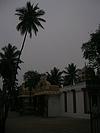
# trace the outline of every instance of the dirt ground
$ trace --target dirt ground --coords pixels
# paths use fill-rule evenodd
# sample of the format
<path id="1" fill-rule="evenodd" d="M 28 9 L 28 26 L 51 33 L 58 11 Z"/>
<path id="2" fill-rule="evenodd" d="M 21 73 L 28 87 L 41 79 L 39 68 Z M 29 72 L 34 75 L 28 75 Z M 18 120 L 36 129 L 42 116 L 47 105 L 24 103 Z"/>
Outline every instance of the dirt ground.
<path id="1" fill-rule="evenodd" d="M 87 133 L 91 132 L 89 130 L 89 120 L 83 119 L 67 118 L 63 117 L 55 118 L 44 118 L 37 116 L 29 115 L 31 116 L 26 115 L 28 116 L 21 116 L 17 113 L 15 112 L 11 112 L 10 111 L 9 116 L 6 123 L 6 133 L 43 133 L 41 132 L 46 133 Z"/>

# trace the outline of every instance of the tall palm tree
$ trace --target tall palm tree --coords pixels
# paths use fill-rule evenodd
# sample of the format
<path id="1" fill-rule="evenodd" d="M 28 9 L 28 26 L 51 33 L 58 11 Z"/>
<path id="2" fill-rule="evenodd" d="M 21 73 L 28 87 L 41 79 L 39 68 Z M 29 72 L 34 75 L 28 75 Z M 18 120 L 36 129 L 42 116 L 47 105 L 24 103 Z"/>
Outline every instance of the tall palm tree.
<path id="1" fill-rule="evenodd" d="M 61 86 L 62 82 L 62 73 L 64 73 L 57 68 L 55 67 L 49 72 L 51 73 L 47 72 L 47 80 L 53 85 L 57 85 Z"/>
<path id="2" fill-rule="evenodd" d="M 69 64 L 68 63 L 68 67 L 65 67 L 65 72 L 64 70 L 65 76 L 64 78 L 65 82 L 64 80 L 65 84 L 68 83 L 66 84 L 71 84 L 71 85 L 75 84 L 76 81 L 78 76 L 77 73 L 77 69 L 75 64 L 73 63 Z"/>
<path id="3" fill-rule="evenodd" d="M 41 23 L 42 22 L 47 22 L 42 18 L 40 17 L 42 16 L 46 13 L 45 12 L 44 10 L 39 8 L 38 4 L 34 5 L 36 4 L 32 4 L 29 2 L 27 2 L 25 7 L 20 8 L 16 9 L 16 11 L 15 15 L 19 16 L 19 21 L 20 21 L 17 26 L 17 28 L 16 26 L 17 30 L 21 32 L 21 35 L 24 35 L 24 39 L 21 47 L 19 58 L 20 59 L 21 54 L 24 47 L 27 34 L 29 34 L 31 39 L 32 36 L 32 30 L 35 34 L 36 35 L 37 35 L 38 29 L 38 27 L 41 27 L 43 30 L 44 28 Z"/>
<path id="4" fill-rule="evenodd" d="M 24 47 L 27 35 L 28 34 L 29 34 L 31 39 L 32 35 L 32 30 L 35 34 L 36 35 L 37 35 L 38 29 L 40 26 L 43 30 L 44 28 L 41 23 L 42 22 L 46 22 L 45 19 L 41 18 L 41 15 L 42 17 L 45 13 L 45 12 L 44 10 L 39 8 L 38 4 L 34 5 L 36 4 L 32 4 L 29 2 L 27 2 L 25 7 L 20 8 L 16 9 L 16 11 L 15 16 L 16 14 L 19 18 L 19 22 L 20 21 L 17 26 L 17 28 L 16 26 L 17 30 L 21 32 L 21 35 L 25 35 L 24 36 L 23 42 L 21 47 L 20 52 L 17 63 L 16 69 L 16 73 L 17 75 L 17 70 L 20 58 L 21 55 Z M 16 80 L 16 76 L 15 74 L 15 78 Z"/>

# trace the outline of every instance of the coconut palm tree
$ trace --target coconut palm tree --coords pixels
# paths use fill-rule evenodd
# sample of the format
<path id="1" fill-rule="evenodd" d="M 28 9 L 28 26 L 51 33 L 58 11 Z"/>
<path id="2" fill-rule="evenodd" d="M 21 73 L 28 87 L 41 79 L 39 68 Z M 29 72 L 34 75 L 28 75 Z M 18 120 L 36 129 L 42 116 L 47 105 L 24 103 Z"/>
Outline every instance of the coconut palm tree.
<path id="1" fill-rule="evenodd" d="M 20 59 L 20 57 L 22 53 L 25 43 L 27 35 L 28 34 L 29 34 L 31 39 L 32 35 L 32 30 L 36 36 L 38 32 L 38 28 L 41 27 L 43 30 L 44 28 L 41 23 L 42 22 L 46 22 L 45 19 L 41 18 L 45 13 L 45 12 L 44 10 L 39 8 L 38 4 L 34 5 L 36 4 L 32 4 L 29 2 L 27 2 L 25 7 L 20 8 L 16 9 L 16 11 L 15 16 L 16 14 L 19 18 L 19 22 L 20 21 L 17 26 L 18 27 L 16 27 L 19 32 L 20 30 L 21 35 L 25 35 L 24 36 L 23 42 L 21 47 L 20 52 L 17 63 L 16 69 L 16 73 L 17 75 L 17 70 Z M 16 79 L 16 74 L 15 77 L 14 79 Z"/>
<path id="2" fill-rule="evenodd" d="M 77 69 L 75 64 L 73 63 L 69 64 L 68 63 L 68 67 L 65 67 L 65 72 L 64 70 L 65 75 L 64 80 L 64 84 L 71 84 L 71 85 L 75 84 L 76 81 L 78 76 L 77 73 Z"/>
<path id="3" fill-rule="evenodd" d="M 47 80 L 53 85 L 57 85 L 61 86 L 62 82 L 62 73 L 64 73 L 57 68 L 55 67 L 49 72 L 51 73 L 47 72 Z"/>
<path id="4" fill-rule="evenodd" d="M 24 47 L 27 34 L 31 35 L 30 36 L 31 39 L 32 36 L 32 30 L 35 34 L 36 35 L 37 35 L 38 29 L 38 27 L 41 27 L 43 30 L 44 28 L 41 23 L 42 22 L 47 22 L 42 18 L 40 17 L 43 16 L 45 13 L 45 11 L 39 8 L 38 4 L 34 5 L 36 4 L 32 4 L 29 2 L 27 2 L 25 7 L 20 8 L 16 9 L 16 11 L 15 16 L 16 14 L 19 18 L 19 22 L 20 21 L 17 26 L 17 28 L 16 26 L 17 30 L 21 32 L 21 35 L 24 35 L 24 39 L 21 47 L 19 58 L 20 59 L 21 54 Z"/>
<path id="5" fill-rule="evenodd" d="M 16 73 L 16 66 L 18 59 L 18 58 L 20 51 L 18 51 L 16 47 L 10 44 L 6 45 L 8 46 L 3 47 L 1 52 L 0 53 L 0 74 L 3 80 L 3 92 L 4 96 L 5 96 L 9 95 L 12 100 L 14 100 L 16 95 L 16 89 L 17 83 L 17 79 L 14 78 Z"/>
<path id="6" fill-rule="evenodd" d="M 2 85 L 7 86 L 7 89 L 10 93 L 13 88 L 15 84 L 14 76 L 16 71 L 14 70 L 16 70 L 16 66 L 18 59 L 18 58 L 20 51 L 18 51 L 16 47 L 10 44 L 7 44 L 9 45 L 2 48 L 2 52 L 0 52 L 0 73 L 3 79 L 4 83 L 4 84 Z M 20 62 L 21 64 L 21 61 Z"/>

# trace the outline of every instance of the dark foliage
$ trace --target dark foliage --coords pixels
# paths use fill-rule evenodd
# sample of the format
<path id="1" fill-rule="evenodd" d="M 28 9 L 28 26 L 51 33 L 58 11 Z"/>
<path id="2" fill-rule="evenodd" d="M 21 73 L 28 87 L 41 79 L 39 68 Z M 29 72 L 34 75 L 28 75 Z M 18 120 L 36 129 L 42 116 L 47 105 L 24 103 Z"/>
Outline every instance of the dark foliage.
<path id="1" fill-rule="evenodd" d="M 89 64 L 96 68 L 100 69 L 100 25 L 97 31 L 96 29 L 96 32 L 91 34 L 90 33 L 90 38 L 88 42 L 82 44 L 82 47 L 83 57 L 89 61 Z"/>
<path id="2" fill-rule="evenodd" d="M 73 63 L 69 64 L 68 63 L 68 67 L 65 67 L 65 69 L 64 74 L 65 72 L 64 81 L 64 85 L 72 85 L 76 83 L 77 79 L 78 78 L 76 65 Z"/>
<path id="3" fill-rule="evenodd" d="M 14 78 L 16 74 L 16 67 L 18 59 L 19 53 L 20 53 L 15 46 L 14 46 L 10 44 L 8 44 L 8 46 L 3 47 L 1 52 L 0 53 L 0 73 L 3 79 L 3 88 L 5 92 L 5 94 L 7 90 L 9 94 L 11 94 L 14 88 L 15 86 L 16 88 L 17 83 L 17 81 L 16 83 L 17 79 L 14 79 Z M 21 64 L 21 61 L 20 62 Z"/>
<path id="4" fill-rule="evenodd" d="M 36 86 L 40 80 L 41 75 L 36 71 L 29 71 L 25 73 L 24 76 L 25 86 L 31 89 L 36 87 Z"/>
<path id="5" fill-rule="evenodd" d="M 56 85 L 61 86 L 63 80 L 62 77 L 62 73 L 64 73 L 57 68 L 55 67 L 49 72 L 51 73 L 47 72 L 47 79 L 52 85 Z"/>
<path id="6" fill-rule="evenodd" d="M 42 18 L 40 17 L 43 16 L 45 13 L 45 11 L 39 8 L 38 4 L 35 5 L 30 3 L 31 2 L 27 2 L 25 7 L 20 8 L 16 9 L 16 15 L 19 16 L 19 21 L 20 21 L 18 25 L 17 26 L 17 30 L 21 32 L 21 33 L 23 36 L 26 32 L 29 33 L 30 37 L 32 37 L 32 30 L 35 34 L 36 35 L 37 35 L 38 29 L 38 27 L 40 27 L 44 29 L 41 23 L 41 22 L 45 22 L 46 21 Z"/>

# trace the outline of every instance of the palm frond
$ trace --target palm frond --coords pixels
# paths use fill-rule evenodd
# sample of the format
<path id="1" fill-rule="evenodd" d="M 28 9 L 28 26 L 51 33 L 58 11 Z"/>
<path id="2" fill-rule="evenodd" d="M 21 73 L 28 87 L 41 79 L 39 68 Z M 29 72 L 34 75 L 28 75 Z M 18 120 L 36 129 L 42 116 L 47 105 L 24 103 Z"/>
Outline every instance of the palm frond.
<path id="1" fill-rule="evenodd" d="M 46 22 L 46 20 L 41 18 L 39 18 L 37 19 L 43 22 Z"/>
<path id="2" fill-rule="evenodd" d="M 42 18 L 40 17 L 43 16 L 45 13 L 45 11 L 39 8 L 38 3 L 36 5 L 32 4 L 29 2 L 27 2 L 25 7 L 20 8 L 16 9 L 16 11 L 15 15 L 19 16 L 19 19 L 20 21 L 17 26 L 16 29 L 21 32 L 21 35 L 24 35 L 26 32 L 26 30 L 28 34 L 29 33 L 31 39 L 32 35 L 32 30 L 35 34 L 36 35 L 37 35 L 38 29 L 38 27 L 41 27 L 43 30 L 44 28 L 40 22 L 47 22 Z"/>

